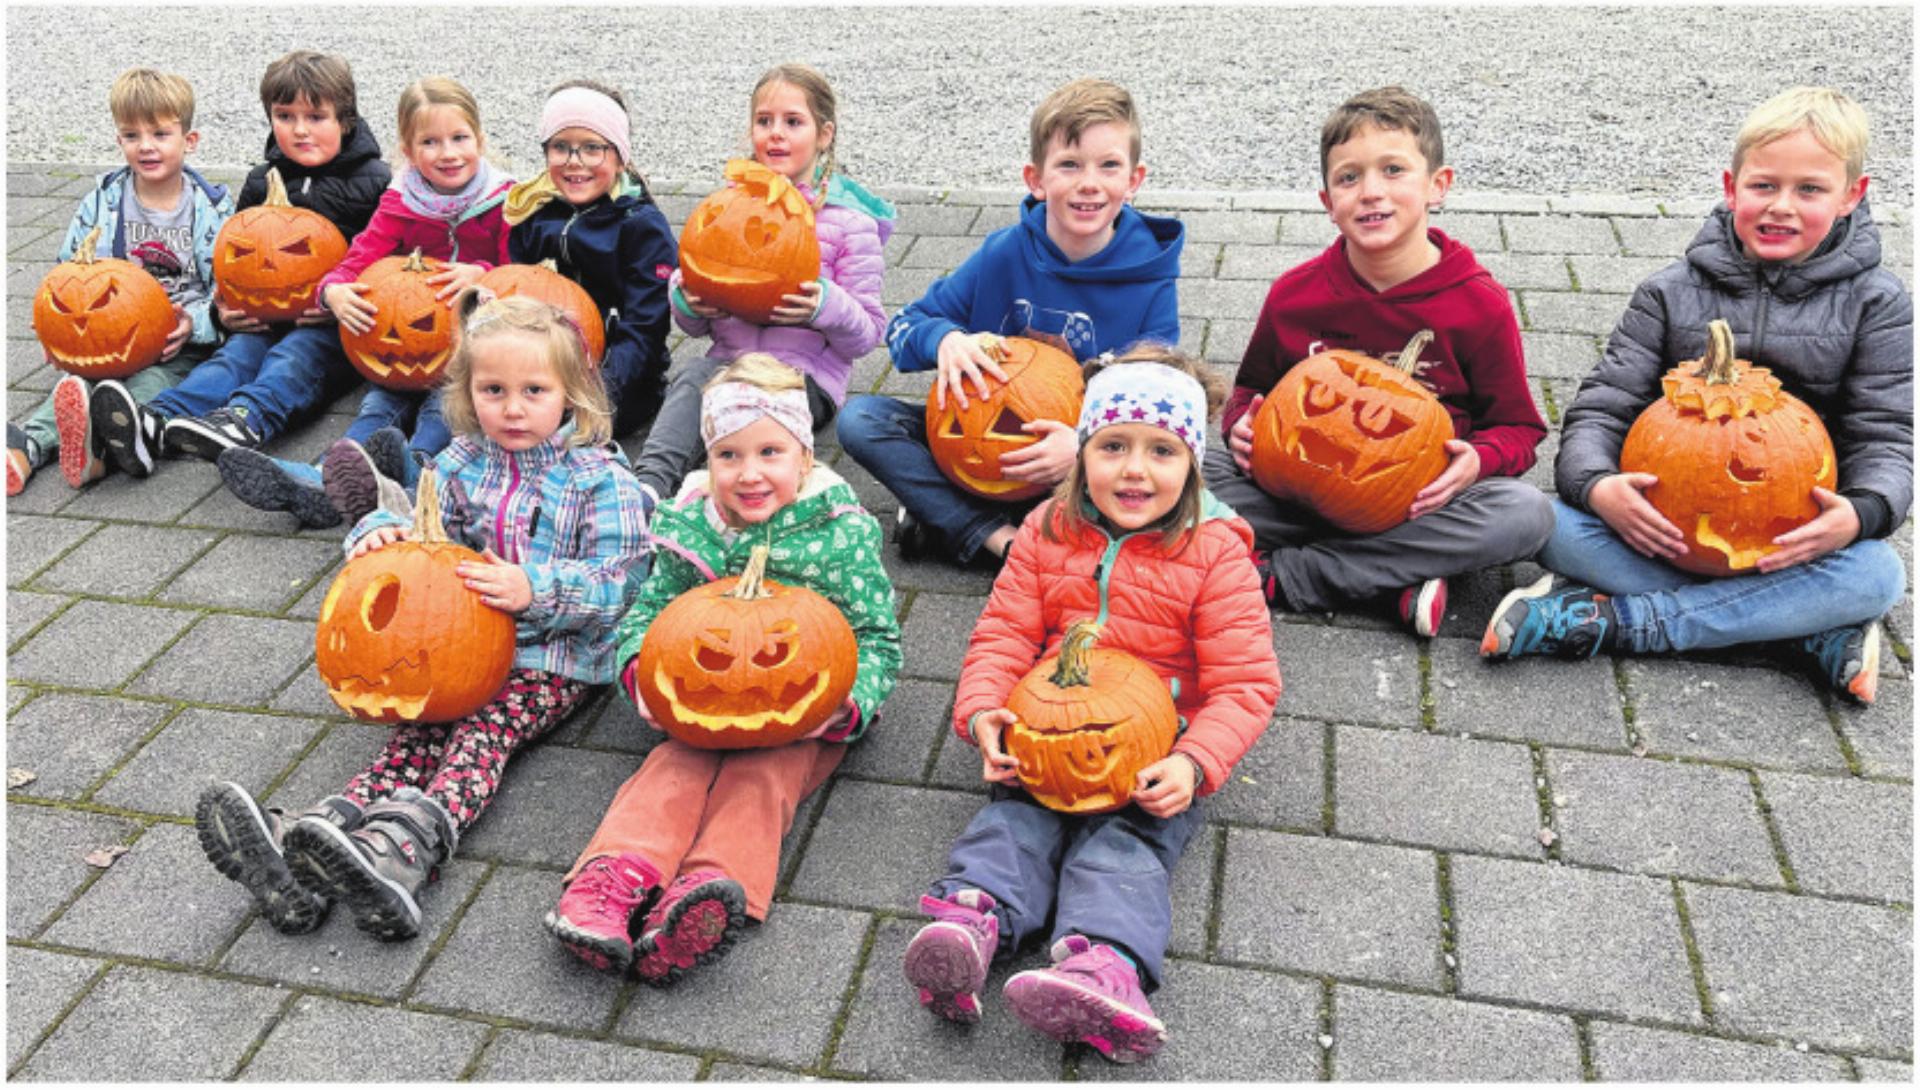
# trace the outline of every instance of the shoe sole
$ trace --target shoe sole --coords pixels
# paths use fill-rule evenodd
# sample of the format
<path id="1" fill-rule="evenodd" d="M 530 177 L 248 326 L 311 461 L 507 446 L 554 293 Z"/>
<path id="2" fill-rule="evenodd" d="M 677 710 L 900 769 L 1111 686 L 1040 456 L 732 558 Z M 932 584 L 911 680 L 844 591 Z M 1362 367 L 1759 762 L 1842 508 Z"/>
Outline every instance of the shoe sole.
<path id="1" fill-rule="evenodd" d="M 217 462 L 220 454 L 229 449 L 240 448 L 244 446 L 189 418 L 182 418 L 169 421 L 163 434 L 163 442 L 167 449 L 196 457 L 209 462 Z"/>
<path id="2" fill-rule="evenodd" d="M 348 906 L 358 928 L 386 942 L 413 938 L 419 933 L 421 918 L 420 907 L 408 891 L 378 873 L 348 834 L 328 823 L 303 819 L 286 834 L 286 857 L 289 867 L 329 897 Z"/>
<path id="3" fill-rule="evenodd" d="M 329 449 L 323 459 L 322 470 L 323 489 L 334 510 L 347 523 L 355 525 L 378 506 L 380 474 L 369 455 L 361 448 L 343 443 Z"/>
<path id="4" fill-rule="evenodd" d="M 1513 606 L 1523 600 L 1541 597 L 1552 589 L 1554 575 L 1548 574 L 1529 586 L 1517 588 L 1503 597 L 1494 610 L 1480 644 L 1480 654 L 1484 657 L 1507 657 L 1515 634 L 1513 627 L 1502 623 Z"/>
<path id="5" fill-rule="evenodd" d="M 1422 586 L 1413 603 L 1410 620 L 1414 633 L 1423 638 L 1435 637 L 1443 621 L 1446 601 L 1446 590 L 1444 580 L 1427 580 Z"/>
<path id="6" fill-rule="evenodd" d="M 62 475 L 70 487 L 77 489 L 105 475 L 105 463 L 95 452 L 88 393 L 83 380 L 63 380 L 54 389 L 54 409 L 56 429 L 59 439 L 59 459 Z"/>
<path id="7" fill-rule="evenodd" d="M 584 929 L 553 911 L 545 916 L 544 925 L 566 949 L 581 960 L 596 969 L 624 975 L 634 961 L 634 951 L 632 943 Z"/>
<path id="8" fill-rule="evenodd" d="M 136 478 L 150 477 L 155 465 L 153 448 L 141 439 L 138 408 L 124 387 L 112 382 L 102 384 L 93 391 L 89 412 L 91 429 L 99 438 L 109 457 L 120 471 Z"/>
<path id="9" fill-rule="evenodd" d="M 669 909 L 660 927 L 644 936 L 635 951 L 634 971 L 642 981 L 663 988 L 681 979 L 687 972 L 718 960 L 731 947 L 745 918 L 744 894 L 736 884 L 718 880 L 693 888 Z"/>
<path id="10" fill-rule="evenodd" d="M 1126 1065 L 1154 1055 L 1165 1042 L 1165 1026 L 1158 1020 L 1121 1005 L 1112 998 L 1044 970 L 1017 973 L 1005 986 L 1004 998 L 1020 1022 L 1058 1041 L 1089 1044 L 1108 1060 Z"/>
<path id="11" fill-rule="evenodd" d="M 20 466 L 24 459 L 15 457 L 14 452 L 10 450 L 6 462 L 7 477 L 6 482 L 6 494 L 10 497 L 19 495 L 24 489 L 27 483 L 28 475 L 21 470 Z"/>
<path id="12" fill-rule="evenodd" d="M 1872 704 L 1877 694 L 1877 685 L 1881 647 L 1881 627 L 1877 622 L 1870 625 L 1863 643 L 1861 669 L 1847 682 L 1846 691 L 1862 704 Z"/>
<path id="13" fill-rule="evenodd" d="M 223 875 L 246 888 L 271 926 L 284 934 L 302 934 L 316 929 L 325 918 L 331 904 L 323 897 L 300 885 L 273 840 L 268 822 L 250 796 L 236 784 L 222 783 L 204 790 L 196 806 L 195 821 L 199 841 L 209 861 Z"/>
<path id="14" fill-rule="evenodd" d="M 977 941 L 967 929 L 956 924 L 935 921 L 925 926 L 911 941 L 905 953 L 903 967 L 907 981 L 916 989 L 920 1004 L 944 1018 L 958 1023 L 978 1023 L 981 1017 L 979 990 L 984 986 Z"/>
<path id="15" fill-rule="evenodd" d="M 266 511 L 285 511 L 293 514 L 304 528 L 327 528 L 342 524 L 341 515 L 322 490 L 303 487 L 294 481 L 267 456 L 256 451 L 242 450 L 239 457 L 222 457 L 216 462 L 222 479 L 233 494 L 249 506 Z"/>

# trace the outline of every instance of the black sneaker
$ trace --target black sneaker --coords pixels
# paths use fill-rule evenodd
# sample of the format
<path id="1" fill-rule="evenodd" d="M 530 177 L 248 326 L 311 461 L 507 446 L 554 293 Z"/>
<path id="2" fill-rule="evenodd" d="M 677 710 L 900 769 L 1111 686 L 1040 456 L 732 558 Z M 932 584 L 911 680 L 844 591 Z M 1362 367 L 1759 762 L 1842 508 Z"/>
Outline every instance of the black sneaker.
<path id="1" fill-rule="evenodd" d="M 1837 692 L 1845 694 L 1862 704 L 1871 704 L 1876 697 L 1882 631 L 1877 620 L 1864 625 L 1836 627 L 1796 642 L 1795 648 L 1806 657 L 1816 673 Z"/>
<path id="2" fill-rule="evenodd" d="M 245 448 L 232 448 L 222 452 L 217 459 L 220 476 L 232 493 L 248 505 L 261 510 L 290 512 L 299 520 L 303 528 L 326 528 L 339 525 L 343 518 L 322 487 L 297 480 L 275 459 L 259 451 Z"/>
<path id="3" fill-rule="evenodd" d="M 235 448 L 256 449 L 265 441 L 249 424 L 247 410 L 233 406 L 213 410 L 203 416 L 173 418 L 165 423 L 162 435 L 163 448 L 169 453 L 188 454 L 210 462 L 217 461 L 222 452 Z"/>
<path id="4" fill-rule="evenodd" d="M 894 537 L 896 547 L 903 560 L 914 561 L 923 558 L 930 550 L 933 531 L 913 515 L 903 503 L 897 508 Z"/>
<path id="5" fill-rule="evenodd" d="M 396 482 L 404 482 L 407 464 L 413 459 L 406 435 L 398 428 L 389 426 L 378 430 L 362 445 L 367 456 L 376 470 L 385 477 Z"/>
<path id="6" fill-rule="evenodd" d="M 303 818 L 286 833 L 286 863 L 302 881 L 345 903 L 352 912 L 357 927 L 383 940 L 404 940 L 418 935 L 422 916 L 417 899 L 438 866 L 452 855 L 456 837 L 451 818 L 440 805 L 410 786 L 366 808 L 363 823 L 349 833 L 324 820 Z"/>
<path id="7" fill-rule="evenodd" d="M 166 423 L 157 413 L 137 403 L 124 385 L 117 380 L 103 380 L 92 391 L 88 413 L 93 434 L 117 469 L 130 476 L 142 478 L 150 476 L 163 449 L 162 436 Z"/>
<path id="8" fill-rule="evenodd" d="M 1576 585 L 1549 574 L 1530 586 L 1516 589 L 1505 596 L 1496 608 L 1485 631 L 1480 649 L 1483 656 L 1509 659 L 1529 655 L 1550 655 L 1562 658 L 1590 658 L 1613 646 L 1617 637 L 1618 619 L 1609 597 L 1588 587 Z"/>
<path id="9" fill-rule="evenodd" d="M 287 865 L 282 849 L 282 837 L 291 821 L 278 809 L 263 809 L 244 788 L 229 781 L 210 786 L 200 795 L 194 816 L 198 838 L 209 861 L 221 874 L 244 885 L 271 926 L 287 935 L 313 931 L 324 919 L 332 903 L 325 895 L 301 883 Z M 360 810 L 347 800 L 335 795 L 305 813 L 318 820 L 351 829 L 359 820 Z"/>

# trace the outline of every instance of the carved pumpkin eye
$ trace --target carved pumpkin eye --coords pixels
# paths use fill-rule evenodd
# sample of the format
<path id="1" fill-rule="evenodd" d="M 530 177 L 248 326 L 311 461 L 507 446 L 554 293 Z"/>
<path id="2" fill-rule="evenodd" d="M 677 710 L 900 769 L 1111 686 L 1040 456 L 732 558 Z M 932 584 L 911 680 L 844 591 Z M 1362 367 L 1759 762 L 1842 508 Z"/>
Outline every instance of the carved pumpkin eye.
<path id="1" fill-rule="evenodd" d="M 798 648 L 798 626 L 790 621 L 782 621 L 774 626 L 767 644 L 752 656 L 751 662 L 764 669 L 771 669 L 784 665 L 796 656 Z"/>
<path id="2" fill-rule="evenodd" d="M 436 327 L 437 321 L 437 313 L 430 311 L 408 323 L 411 329 L 424 333 L 432 333 Z"/>
<path id="3" fill-rule="evenodd" d="M 957 415 L 950 418 L 945 430 L 945 434 L 954 437 L 963 437 L 965 433 L 960 419 Z"/>
<path id="4" fill-rule="evenodd" d="M 1327 383 L 1308 378 L 1302 384 L 1300 411 L 1303 415 L 1310 417 L 1323 415 L 1333 411 L 1347 402 L 1347 396 Z"/>
<path id="5" fill-rule="evenodd" d="M 362 602 L 362 618 L 368 629 L 375 632 L 381 631 L 391 623 L 398 610 L 400 592 L 399 577 L 392 574 L 382 574 L 370 585 Z"/>
<path id="6" fill-rule="evenodd" d="M 62 314 L 73 314 L 72 308 L 63 301 L 57 293 L 49 289 L 47 295 L 55 311 Z"/>
<path id="7" fill-rule="evenodd" d="M 312 251 L 308 239 L 304 236 L 289 244 L 282 245 L 280 249 L 282 253 L 299 256 L 309 256 Z"/>
<path id="8" fill-rule="evenodd" d="M 90 305 L 89 310 L 99 310 L 109 305 L 118 293 L 117 284 L 110 282 L 96 300 Z"/>
<path id="9" fill-rule="evenodd" d="M 1415 424 L 1413 419 L 1396 411 L 1389 406 L 1378 401 L 1355 401 L 1353 411 L 1356 427 L 1365 434 L 1377 439 L 1391 438 L 1410 430 Z"/>
<path id="10" fill-rule="evenodd" d="M 1026 421 L 1010 409 L 1003 409 L 988 430 L 989 435 L 996 438 L 1023 438 L 1026 434 L 1021 430 Z"/>
<path id="11" fill-rule="evenodd" d="M 228 242 L 227 251 L 227 259 L 236 261 L 242 258 L 254 255 L 256 247 L 235 240 Z"/>
<path id="12" fill-rule="evenodd" d="M 769 221 L 757 216 L 749 218 L 741 234 L 755 247 L 764 247 L 778 237 L 782 228 L 780 224 Z"/>
<path id="13" fill-rule="evenodd" d="M 732 632 L 728 629 L 710 629 L 697 635 L 693 656 L 696 663 L 703 670 L 714 673 L 723 673 L 731 668 L 737 657 L 731 649 Z"/>

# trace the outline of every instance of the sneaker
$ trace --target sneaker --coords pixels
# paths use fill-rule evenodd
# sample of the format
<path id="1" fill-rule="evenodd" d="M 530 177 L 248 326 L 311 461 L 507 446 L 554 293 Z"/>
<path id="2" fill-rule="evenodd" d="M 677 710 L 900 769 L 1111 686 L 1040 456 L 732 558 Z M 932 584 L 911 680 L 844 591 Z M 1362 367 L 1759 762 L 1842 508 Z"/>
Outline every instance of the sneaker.
<path id="1" fill-rule="evenodd" d="M 302 884 L 288 867 L 281 844 L 291 820 L 280 809 L 263 809 L 243 787 L 227 781 L 209 787 L 199 797 L 194 817 L 198 838 L 207 858 L 220 873 L 246 887 L 269 924 L 282 933 L 297 934 L 313 931 L 324 920 L 332 902 L 319 891 Z M 358 824 L 362 812 L 346 798 L 332 796 L 304 813 L 347 830 Z"/>
<path id="2" fill-rule="evenodd" d="M 1155 1054 L 1165 1042 L 1165 1026 L 1151 1012 L 1134 967 L 1113 948 L 1070 934 L 1052 945 L 1053 967 L 1017 973 L 1009 979 L 1002 994 L 1016 1017 L 1027 1026 L 1064 1043 L 1083 1042 L 1095 1048 L 1104 1058 L 1117 1063 L 1133 1063 Z"/>
<path id="3" fill-rule="evenodd" d="M 7 456 L 6 460 L 7 478 L 6 487 L 8 496 L 19 495 L 36 469 L 35 456 L 37 446 L 19 425 L 9 422 L 7 426 Z"/>
<path id="4" fill-rule="evenodd" d="M 236 447 L 222 452 L 216 460 L 220 475 L 230 491 L 244 503 L 261 510 L 291 512 L 304 528 L 324 528 L 339 525 L 343 519 L 324 488 L 298 480 L 275 459 L 257 450 Z"/>
<path id="5" fill-rule="evenodd" d="M 1448 594 L 1447 580 L 1435 578 L 1403 589 L 1398 597 L 1397 612 L 1402 623 L 1408 625 L 1417 636 L 1430 639 L 1436 635 L 1444 617 Z"/>
<path id="6" fill-rule="evenodd" d="M 590 860 L 568 885 L 557 907 L 544 918 L 545 927 L 572 953 L 596 969 L 624 974 L 633 962 L 634 946 L 632 935 L 633 919 L 661 889 L 658 869 L 637 854 L 623 853 Z"/>
<path id="7" fill-rule="evenodd" d="M 383 472 L 370 449 L 378 437 L 378 432 L 366 448 L 351 439 L 340 439 L 329 447 L 322 460 L 322 480 L 325 497 L 341 519 L 352 526 L 381 505 L 382 483 L 391 481 L 393 475 Z"/>
<path id="8" fill-rule="evenodd" d="M 678 981 L 689 970 L 718 960 L 731 946 L 745 920 L 745 894 L 740 884 L 714 869 L 681 876 L 670 885 L 647 917 L 645 928 L 634 949 L 634 971 L 641 980 L 658 987 Z"/>
<path id="9" fill-rule="evenodd" d="M 1590 588 L 1572 584 L 1550 574 L 1529 586 L 1513 590 L 1500 601 L 1489 622 L 1479 650 L 1483 656 L 1511 659 L 1526 655 L 1552 655 L 1564 658 L 1590 658 L 1611 647 L 1617 636 L 1618 618 L 1609 597 Z"/>
<path id="10" fill-rule="evenodd" d="M 53 392 L 53 399 L 56 429 L 59 436 L 59 459 L 63 476 L 70 487 L 77 489 L 105 475 L 106 466 L 94 437 L 89 407 L 90 391 L 88 383 L 77 375 L 66 375 L 58 382 Z"/>
<path id="11" fill-rule="evenodd" d="M 988 893 L 975 889 L 962 889 L 947 900 L 923 895 L 920 902 L 922 912 L 934 918 L 911 939 L 902 962 L 907 980 L 917 991 L 920 1005 L 949 1020 L 966 1024 L 981 1020 L 981 995 L 998 942 L 999 921 L 993 912 L 996 902 Z"/>
<path id="12" fill-rule="evenodd" d="M 1819 675 L 1836 691 L 1844 693 L 1863 704 L 1872 704 L 1876 695 L 1881 641 L 1881 627 L 1877 620 L 1864 625 L 1836 627 L 1806 638 L 1795 646 L 1807 656 Z"/>
<path id="13" fill-rule="evenodd" d="M 217 461 L 222 452 L 235 447 L 253 449 L 263 446 L 264 440 L 248 422 L 248 410 L 234 407 L 214 409 L 201 417 L 178 417 L 165 422 L 163 433 L 163 447 L 170 453 L 188 454 L 210 462 Z"/>
<path id="14" fill-rule="evenodd" d="M 285 861 L 301 882 L 346 905 L 353 913 L 356 926 L 382 940 L 404 940 L 418 935 L 422 918 L 417 899 L 439 865 L 451 857 L 457 838 L 451 816 L 436 802 L 410 786 L 366 808 L 362 825 L 350 832 L 317 817 L 302 817 L 285 835 Z"/>
<path id="15" fill-rule="evenodd" d="M 116 468 L 132 477 L 143 478 L 151 475 L 162 448 L 161 439 L 165 422 L 157 413 L 137 403 L 129 390 L 117 380 L 103 380 L 94 387 L 88 412 L 92 431 Z"/>
<path id="16" fill-rule="evenodd" d="M 931 546 L 932 531 L 903 504 L 897 508 L 895 524 L 894 541 L 901 559 L 908 561 L 919 560 L 927 554 Z"/>

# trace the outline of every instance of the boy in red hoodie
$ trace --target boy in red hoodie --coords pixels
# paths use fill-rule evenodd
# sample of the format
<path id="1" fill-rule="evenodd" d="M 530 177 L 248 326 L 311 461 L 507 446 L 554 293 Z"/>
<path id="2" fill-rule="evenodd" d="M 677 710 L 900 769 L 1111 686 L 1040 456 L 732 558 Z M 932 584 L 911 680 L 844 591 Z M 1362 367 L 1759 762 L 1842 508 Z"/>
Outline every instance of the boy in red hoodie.
<path id="1" fill-rule="evenodd" d="M 1429 104 L 1397 86 L 1357 94 L 1333 112 L 1323 127 L 1320 143 L 1324 187 L 1318 196 L 1341 235 L 1324 253 L 1284 273 L 1269 291 L 1222 417 L 1232 458 L 1207 460 L 1207 487 L 1253 526 L 1264 588 L 1273 608 L 1316 612 L 1396 594 L 1399 617 L 1420 637 L 1434 636 L 1446 609 L 1447 577 L 1533 555 L 1552 532 L 1551 504 L 1541 490 L 1513 479 L 1530 468 L 1546 427 L 1527 390 L 1520 334 L 1506 291 L 1463 245 L 1429 225 L 1429 210 L 1442 202 L 1454 175 L 1444 164 L 1438 118 Z M 1253 418 L 1265 395 L 1295 362 L 1335 347 L 1389 358 L 1423 328 L 1433 333 L 1411 373 L 1440 399 L 1455 425 L 1444 472 L 1413 499 L 1405 523 L 1373 535 L 1350 535 L 1303 508 L 1266 494 L 1248 474 Z"/>

